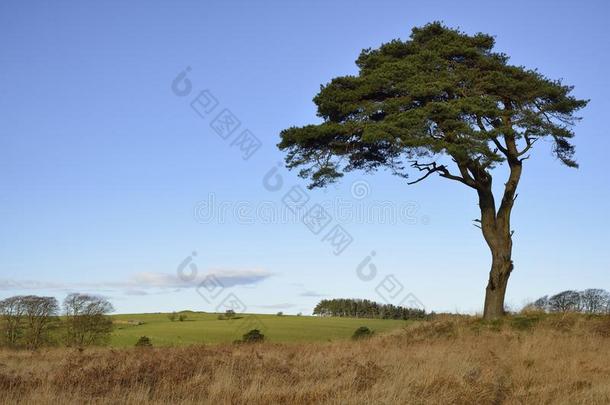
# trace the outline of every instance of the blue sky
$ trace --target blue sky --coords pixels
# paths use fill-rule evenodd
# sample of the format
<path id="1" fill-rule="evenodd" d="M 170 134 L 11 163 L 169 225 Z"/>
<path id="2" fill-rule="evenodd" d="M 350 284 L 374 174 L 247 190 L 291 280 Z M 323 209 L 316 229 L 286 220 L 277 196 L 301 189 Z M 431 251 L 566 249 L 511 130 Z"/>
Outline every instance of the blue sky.
<path id="1" fill-rule="evenodd" d="M 515 270 L 509 284 L 508 302 L 517 308 L 528 299 L 570 288 L 610 287 L 608 242 L 610 230 L 607 127 L 610 51 L 608 22 L 610 7 L 604 0 L 578 3 L 564 1 L 528 2 L 379 1 L 293 2 L 280 1 L 138 2 L 44 2 L 4 1 L 0 9 L 0 298 L 21 293 L 49 294 L 62 298 L 70 291 L 92 292 L 110 297 L 118 312 L 146 312 L 188 309 L 212 311 L 236 299 L 249 312 L 309 313 L 320 297 L 359 297 L 398 303 L 414 294 L 428 310 L 472 312 L 481 309 L 490 257 L 479 231 L 471 223 L 478 215 L 475 194 L 468 188 L 439 178 L 411 186 L 383 171 L 374 175 L 352 174 L 325 190 L 307 191 L 309 208 L 320 202 L 333 214 L 329 227 L 316 235 L 287 211 L 281 199 L 294 186 L 307 186 L 295 173 L 277 169 L 283 185 L 277 192 L 263 185 L 264 176 L 284 158 L 275 146 L 280 130 L 290 126 L 317 122 L 312 96 L 334 76 L 357 73 L 354 61 L 362 48 L 375 47 L 394 38 L 407 38 L 412 28 L 437 19 L 470 33 L 485 32 L 497 37 L 497 49 L 511 55 L 511 63 L 539 69 L 543 74 L 575 86 L 575 96 L 592 99 L 575 131 L 579 170 L 564 168 L 550 156 L 550 144 L 539 143 L 526 164 L 513 219 Z M 242 124 L 226 141 L 209 126 L 216 115 L 227 107 Z M 338 256 L 324 236 L 334 225 L 341 225 L 354 241 Z M 234 139 L 246 128 L 260 140 L 262 146 L 246 161 Z M 198 116 L 189 104 L 205 89 L 219 103 L 209 115 Z M 354 212 L 370 212 L 385 203 L 398 220 L 364 220 Z M 189 66 L 190 94 L 179 97 L 172 90 L 172 81 Z M 176 275 L 179 264 L 195 264 L 198 274 L 192 279 Z M 195 288 L 204 280 L 221 283 L 210 289 Z M 339 206 L 351 207 L 351 215 L 342 215 Z M 358 277 L 358 265 L 371 277 Z M 211 215 L 223 206 L 228 215 Z M 268 217 L 283 212 L 284 220 Z"/>

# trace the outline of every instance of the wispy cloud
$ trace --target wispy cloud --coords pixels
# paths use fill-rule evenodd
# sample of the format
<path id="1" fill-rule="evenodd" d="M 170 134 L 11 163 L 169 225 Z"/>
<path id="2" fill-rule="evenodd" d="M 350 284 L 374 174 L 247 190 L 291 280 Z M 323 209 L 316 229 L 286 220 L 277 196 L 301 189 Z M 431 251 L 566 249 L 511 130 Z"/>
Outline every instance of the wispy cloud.
<path id="1" fill-rule="evenodd" d="M 126 295 L 135 296 L 143 296 L 148 295 L 150 294 L 146 291 L 140 290 L 136 290 L 131 289 L 124 291 L 125 296 Z"/>
<path id="2" fill-rule="evenodd" d="M 313 291 L 309 290 L 299 294 L 299 295 L 303 297 L 324 297 L 328 295 L 320 293 Z"/>
<path id="3" fill-rule="evenodd" d="M 125 280 L 113 281 L 67 283 L 31 280 L 0 279 L 0 290 L 55 290 L 78 289 L 125 289 L 125 295 L 145 295 L 147 289 L 177 289 L 193 287 L 199 284 L 205 277 L 214 276 L 224 287 L 243 286 L 256 284 L 272 276 L 272 273 L 262 270 L 222 270 L 213 270 L 192 280 L 185 280 L 174 274 L 166 273 L 144 272 L 136 273 Z"/>
<path id="4" fill-rule="evenodd" d="M 126 282 L 115 285 L 117 287 L 159 288 L 187 288 L 199 284 L 206 277 L 213 276 L 225 287 L 229 287 L 256 284 L 270 277 L 272 274 L 263 270 L 212 270 L 206 274 L 195 278 L 194 280 L 186 280 L 182 279 L 175 274 L 146 272 L 138 273 L 134 275 Z"/>
<path id="5" fill-rule="evenodd" d="M 66 284 L 57 283 L 41 281 L 29 280 L 0 279 L 0 290 L 18 290 L 41 289 L 61 289 L 66 288 Z"/>
<path id="6" fill-rule="evenodd" d="M 295 304 L 287 303 L 277 303 L 279 304 L 259 305 L 256 307 L 267 309 L 284 309 L 296 307 L 296 305 Z"/>

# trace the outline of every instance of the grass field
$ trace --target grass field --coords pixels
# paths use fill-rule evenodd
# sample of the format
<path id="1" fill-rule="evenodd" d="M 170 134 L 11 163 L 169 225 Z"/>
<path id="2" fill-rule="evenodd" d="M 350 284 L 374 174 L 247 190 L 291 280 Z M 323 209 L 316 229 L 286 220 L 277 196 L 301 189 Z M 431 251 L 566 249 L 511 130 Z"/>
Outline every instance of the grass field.
<path id="1" fill-rule="evenodd" d="M 432 320 L 411 322 L 407 326 L 363 340 L 339 339 L 335 341 L 279 343 L 196 345 L 177 347 L 127 348 L 47 348 L 36 351 L 0 349 L 0 404 L 169 404 L 341 404 L 354 405 L 377 404 L 479 404 L 483 405 L 518 404 L 610 404 L 610 316 L 591 317 L 570 314 L 549 316 L 532 314 L 489 323 L 473 317 L 459 316 L 439 316 Z M 269 335 L 284 333 L 284 339 L 302 340 L 298 332 L 324 326 L 338 337 L 365 321 L 265 316 L 271 325 Z M 163 334 L 170 333 L 174 327 L 205 334 L 205 325 L 215 325 L 214 315 L 201 315 L 203 319 L 171 325 L 159 315 L 149 315 L 151 323 L 120 331 L 155 330 L 155 324 Z M 219 326 L 218 338 L 230 335 L 228 326 Z M 321 332 L 309 337 L 325 340 Z M 390 321 L 379 321 L 381 325 L 396 324 Z M 125 343 L 140 333 L 125 337 Z"/>
<path id="2" fill-rule="evenodd" d="M 193 344 L 206 344 L 229 343 L 241 338 L 243 334 L 252 329 L 260 329 L 268 341 L 277 343 L 298 342 L 333 341 L 349 338 L 358 327 L 366 326 L 378 333 L 385 332 L 405 326 L 408 322 L 399 320 L 341 318 L 330 318 L 306 316 L 249 315 L 245 314 L 234 320 L 218 320 L 218 314 L 186 311 L 187 318 L 184 322 L 176 321 L 172 322 L 165 313 L 112 315 L 115 328 L 110 344 L 114 347 L 129 347 L 134 345 L 140 336 L 150 337 L 154 346 L 181 346 Z"/>

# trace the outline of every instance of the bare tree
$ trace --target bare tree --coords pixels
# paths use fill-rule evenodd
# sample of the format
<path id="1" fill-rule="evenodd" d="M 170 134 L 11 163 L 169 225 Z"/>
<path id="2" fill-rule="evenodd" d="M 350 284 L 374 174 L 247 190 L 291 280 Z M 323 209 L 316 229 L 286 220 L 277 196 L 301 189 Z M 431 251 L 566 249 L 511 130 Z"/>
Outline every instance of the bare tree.
<path id="1" fill-rule="evenodd" d="M 49 331 L 52 324 L 59 311 L 59 306 L 57 300 L 53 297 L 43 297 L 32 295 L 21 297 L 21 303 L 23 307 L 23 313 L 27 329 L 25 336 L 25 343 L 28 348 L 33 349 L 38 348 L 49 341 Z"/>
<path id="2" fill-rule="evenodd" d="M 66 341 L 68 345 L 82 346 L 106 343 L 110 337 L 112 330 L 112 320 L 106 315 L 115 310 L 109 301 L 102 297 L 91 295 L 74 293 L 67 296 L 63 304 L 65 312 L 67 326 L 66 337 Z"/>
<path id="3" fill-rule="evenodd" d="M 581 294 L 581 300 L 583 307 L 583 311 L 590 313 L 604 313 L 610 301 L 610 293 L 602 289 L 585 289 Z"/>
<path id="4" fill-rule="evenodd" d="M 5 343 L 9 346 L 16 346 L 23 333 L 24 323 L 24 307 L 22 301 L 22 296 L 13 296 L 0 301 L 0 312 L 3 321 L 2 328 L 2 332 Z"/>
<path id="5" fill-rule="evenodd" d="M 538 299 L 532 304 L 535 308 L 543 311 L 547 311 L 549 307 L 549 300 L 548 296 L 545 295 L 545 296 Z"/>
<path id="6" fill-rule="evenodd" d="M 580 311 L 581 302 L 581 298 L 579 292 L 570 290 L 568 290 L 559 293 L 549 298 L 548 304 L 550 312 L 576 312 Z"/>

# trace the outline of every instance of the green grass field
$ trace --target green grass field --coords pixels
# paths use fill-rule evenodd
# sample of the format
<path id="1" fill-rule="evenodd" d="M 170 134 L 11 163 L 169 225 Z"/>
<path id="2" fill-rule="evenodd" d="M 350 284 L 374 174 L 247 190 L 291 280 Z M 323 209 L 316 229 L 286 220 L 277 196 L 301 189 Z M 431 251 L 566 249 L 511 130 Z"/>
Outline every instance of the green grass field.
<path id="1" fill-rule="evenodd" d="M 327 318 L 308 316 L 296 316 L 256 315 L 242 314 L 239 319 L 229 320 L 218 320 L 218 314 L 186 311 L 187 321 L 170 321 L 167 314 L 162 313 L 148 314 L 128 314 L 111 316 L 116 327 L 109 345 L 116 347 L 126 347 L 133 346 L 140 336 L 149 336 L 154 346 L 177 346 L 193 344 L 228 343 L 240 338 L 243 334 L 252 329 L 261 329 L 269 342 L 288 342 L 331 341 L 339 339 L 348 339 L 359 326 L 366 326 L 378 333 L 406 326 L 407 321 L 396 320 L 342 318 Z"/>

